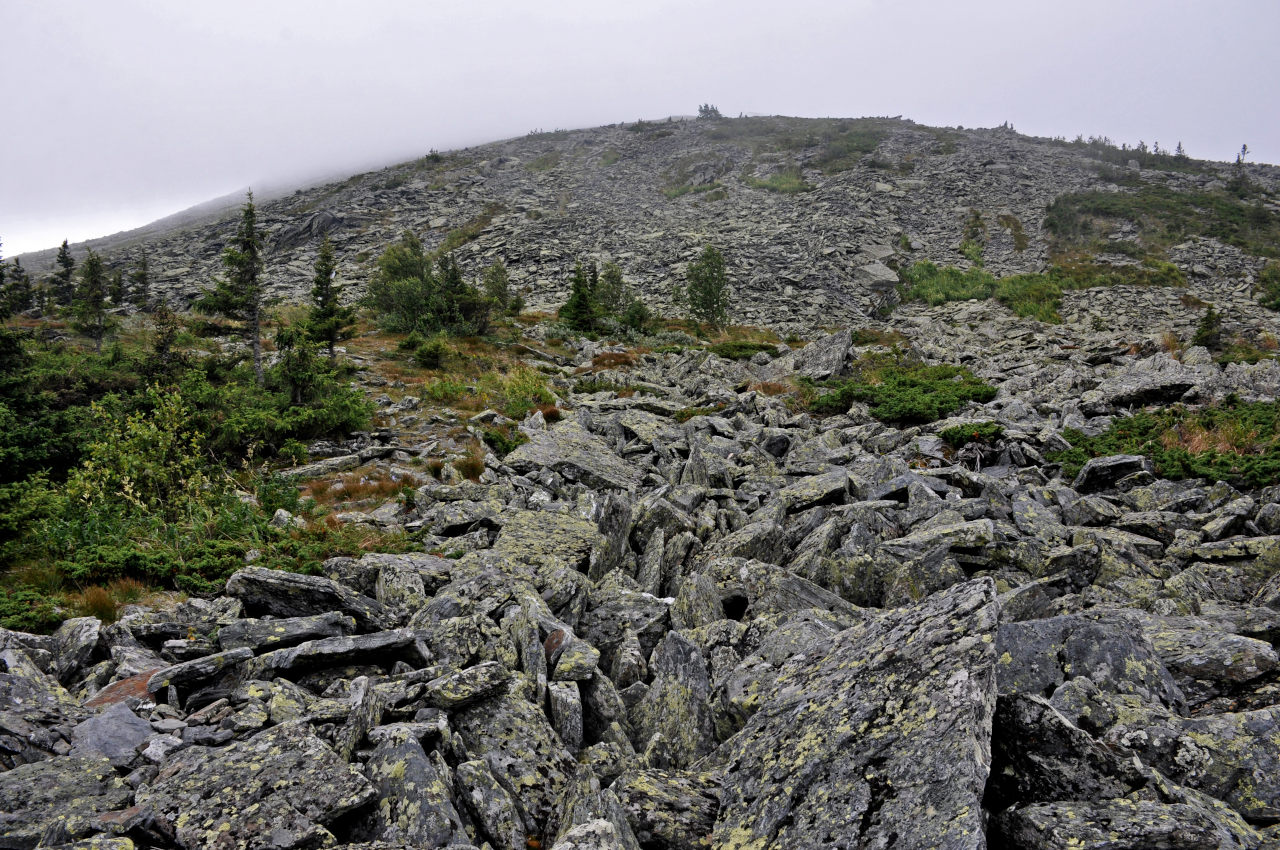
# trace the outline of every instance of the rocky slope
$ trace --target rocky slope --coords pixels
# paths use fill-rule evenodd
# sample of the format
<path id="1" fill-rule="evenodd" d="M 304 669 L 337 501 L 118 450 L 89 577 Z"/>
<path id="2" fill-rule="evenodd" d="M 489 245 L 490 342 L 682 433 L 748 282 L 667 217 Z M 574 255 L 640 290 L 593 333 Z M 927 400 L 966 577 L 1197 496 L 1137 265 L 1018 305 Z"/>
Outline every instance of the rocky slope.
<path id="1" fill-rule="evenodd" d="M 929 426 L 897 428 L 872 420 L 863 404 L 820 420 L 754 388 L 788 375 L 840 376 L 862 353 L 846 330 L 744 364 L 701 351 L 641 355 L 634 364 L 597 375 L 641 388 L 632 396 L 572 393 L 571 376 L 603 350 L 587 340 L 556 382 L 568 417 L 549 426 L 537 412 L 520 425 L 530 440 L 467 482 L 449 465 L 412 500 L 346 519 L 407 529 L 437 553 L 334 559 L 315 577 L 245 567 L 217 598 L 131 613 L 112 626 L 82 617 L 51 636 L 0 634 L 0 847 L 355 847 L 630 848 L 1259 848 L 1280 846 L 1277 715 L 1280 696 L 1280 486 L 1245 492 L 1220 482 L 1160 480 L 1142 456 L 1099 457 L 1069 480 L 1043 454 L 1062 446 L 1065 426 L 1095 433 L 1136 402 L 1278 396 L 1280 363 L 1221 366 L 1193 347 L 1177 361 L 1145 340 L 1169 322 L 1161 306 L 1115 288 L 1110 304 L 1068 303 L 1068 316 L 1129 306 L 1133 332 L 1096 332 L 1087 321 L 1048 327 L 977 303 L 904 311 L 895 323 L 927 360 L 969 363 L 999 389 L 996 399 Z M 318 464 L 294 474 L 364 467 L 412 470 L 412 457 L 436 451 L 417 437 L 416 400 L 386 401 L 383 436 L 316 448 Z M 935 434 L 944 426 L 982 420 L 1004 425 L 1002 441 L 951 452 Z"/>
<path id="2" fill-rule="evenodd" d="M 783 327 L 844 326 L 805 345 L 731 362 L 704 350 L 631 354 L 593 376 L 635 392 L 575 393 L 575 381 L 609 345 L 576 339 L 568 362 L 538 352 L 550 329 L 535 324 L 523 352 L 550 376 L 565 418 L 551 424 L 537 411 L 518 426 L 529 440 L 465 481 L 442 435 L 500 420 L 493 410 L 468 419 L 409 397 L 380 396 L 380 431 L 312 447 L 313 464 L 284 473 L 300 480 L 344 471 L 409 476 L 419 460 L 449 461 L 415 496 L 341 519 L 407 531 L 431 553 L 332 559 L 313 577 L 244 566 L 217 597 L 131 611 L 113 625 L 78 617 L 50 637 L 0 631 L 0 848 L 515 848 L 1280 848 L 1280 484 L 1247 490 L 1212 480 L 1163 480 L 1144 456 L 1098 457 L 1073 476 L 1045 457 L 1067 446 L 1066 428 L 1092 435 L 1142 405 L 1277 399 L 1280 361 L 1220 365 L 1203 347 L 1180 349 L 1212 301 L 1232 333 L 1261 342 L 1280 334 L 1280 321 L 1252 300 L 1258 260 L 1212 240 L 1191 239 L 1170 250 L 1188 285 L 1066 292 L 1060 326 L 1017 317 L 993 301 L 901 306 L 883 323 L 865 319 L 894 255 L 955 262 L 969 208 L 1017 216 L 1031 241 L 1019 251 L 1011 230 L 991 229 L 984 260 L 996 272 L 1036 269 L 1047 258 L 1037 221 L 1056 193 L 1103 184 L 1081 152 L 999 131 L 937 131 L 893 121 L 874 157 L 914 164 L 909 176 L 863 162 L 831 177 L 805 169 L 815 191 L 783 196 L 751 186 L 783 157 L 811 162 L 819 146 L 767 148 L 700 123 L 608 128 L 513 140 L 304 192 L 267 204 L 275 291 L 297 294 L 307 281 L 316 238 L 328 230 L 345 251 L 348 277 L 407 225 L 441 237 L 498 202 L 490 223 L 458 251 L 470 270 L 501 255 L 538 305 L 558 302 L 567 268 L 583 254 L 618 260 L 655 302 L 704 240 L 719 241 L 734 262 L 740 315 Z M 819 418 L 770 393 L 796 375 L 820 380 L 847 374 L 866 353 L 847 325 L 873 327 L 924 364 L 965 364 L 998 392 L 932 425 L 894 428 L 859 404 Z M 214 272 L 227 225 L 208 223 L 117 249 L 148 252 L 179 299 Z M 949 449 L 939 431 L 991 421 L 1004 427 L 999 442 Z M 715 183 L 716 189 L 666 198 L 662 187 Z M 1168 181 L 1210 181 L 1211 175 L 1167 174 Z"/>
<path id="3" fill-rule="evenodd" d="M 493 260 L 502 259 L 532 308 L 554 308 L 566 299 L 570 269 L 580 258 L 617 261 L 645 299 L 664 310 L 685 265 L 709 242 L 725 252 L 735 291 L 735 321 L 805 331 L 863 319 L 898 279 L 886 264 L 924 259 L 964 264 L 959 248 L 971 209 L 987 222 L 986 267 L 998 275 L 1039 270 L 1048 256 L 1041 224 L 1047 205 L 1061 194 L 1095 189 L 1118 191 L 1115 172 L 1088 150 L 1019 135 L 1011 130 L 935 129 L 896 119 L 821 120 L 774 117 L 709 121 L 656 122 L 539 134 L 438 155 L 261 203 L 259 220 L 268 235 L 267 274 L 271 296 L 288 300 L 306 297 L 319 238 L 327 232 L 338 248 L 341 276 L 361 287 L 370 276 L 373 260 L 407 228 L 417 232 L 429 249 L 469 224 L 477 235 L 454 254 L 472 278 Z M 220 213 L 175 217 L 139 231 L 89 243 L 116 264 L 148 255 L 159 294 L 182 307 L 220 272 L 219 254 L 234 228 L 236 210 L 222 207 Z M 1199 163 L 1191 172 L 1118 169 L 1184 192 L 1222 184 L 1233 173 L 1227 164 Z M 812 190 L 788 195 L 761 188 L 759 182 L 794 168 Z M 1249 178 L 1274 192 L 1280 185 L 1276 167 L 1250 165 Z M 832 164 L 831 146 L 868 133 L 871 141 Z M 52 267 L 52 250 L 24 259 L 33 272 Z"/>

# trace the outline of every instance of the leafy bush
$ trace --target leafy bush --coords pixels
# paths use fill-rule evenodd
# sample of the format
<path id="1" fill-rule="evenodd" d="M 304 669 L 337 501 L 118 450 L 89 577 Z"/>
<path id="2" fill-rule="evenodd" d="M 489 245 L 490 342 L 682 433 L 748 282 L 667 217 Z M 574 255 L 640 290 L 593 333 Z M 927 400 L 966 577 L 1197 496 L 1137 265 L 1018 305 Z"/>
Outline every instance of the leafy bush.
<path id="1" fill-rule="evenodd" d="M 1261 487 L 1280 481 L 1280 402 L 1242 402 L 1232 397 L 1218 404 L 1195 410 L 1180 405 L 1157 411 L 1138 411 L 1131 416 L 1115 419 L 1105 433 L 1090 438 L 1077 431 L 1068 430 L 1063 434 L 1073 447 L 1065 451 L 1047 454 L 1051 461 L 1062 463 L 1065 475 L 1074 476 L 1089 458 L 1124 453 L 1141 454 L 1151 458 L 1158 474 L 1168 479 L 1201 478 L 1226 481 L 1238 485 Z"/>
<path id="2" fill-rule="evenodd" d="M 962 367 L 944 365 L 934 366 L 894 363 L 877 358 L 866 362 L 857 377 L 837 384 L 831 390 L 813 400 L 809 408 L 816 413 L 845 413 L 854 401 L 869 404 L 871 415 L 882 421 L 900 423 L 927 423 L 949 416 L 969 401 L 988 402 L 996 395 L 996 390 Z"/>

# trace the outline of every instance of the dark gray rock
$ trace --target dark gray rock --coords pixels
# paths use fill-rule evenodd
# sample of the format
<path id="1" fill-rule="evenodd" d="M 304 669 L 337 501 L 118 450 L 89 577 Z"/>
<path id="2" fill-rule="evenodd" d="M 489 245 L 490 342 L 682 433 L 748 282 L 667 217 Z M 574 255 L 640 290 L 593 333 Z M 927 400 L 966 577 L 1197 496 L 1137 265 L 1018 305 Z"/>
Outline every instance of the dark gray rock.
<path id="1" fill-rule="evenodd" d="M 995 707 L 996 683 L 994 641 L 998 612 L 992 581 L 983 579 L 953 587 L 914 607 L 854 626 L 784 665 L 771 692 L 743 730 L 716 753 L 725 770 L 722 805 L 711 843 L 723 847 L 829 847 L 834 842 L 941 848 L 984 847 L 981 800 L 990 764 L 990 720 Z"/>
<path id="2" fill-rule="evenodd" d="M 139 746 L 156 732 L 150 723 L 136 715 L 124 702 L 108 706 L 97 714 L 76 725 L 72 731 L 73 740 L 72 755 L 87 756 L 106 756 L 114 767 L 127 767 L 137 758 Z"/>
<path id="3" fill-rule="evenodd" d="M 235 573 L 228 580 L 225 593 L 242 601 L 249 612 L 283 617 L 297 617 L 339 612 L 353 616 L 362 630 L 375 631 L 391 628 L 394 624 L 377 601 L 361 595 L 337 582 L 320 576 L 311 576 L 253 567 L 248 567 Z"/>
<path id="4" fill-rule="evenodd" d="M 311 616 L 270 619 L 239 619 L 218 629 L 217 640 L 222 649 L 227 650 L 245 647 L 261 652 L 292 646 L 306 641 L 349 634 L 357 630 L 354 617 L 336 611 Z"/>
<path id="5" fill-rule="evenodd" d="M 248 739 L 221 748 L 187 747 L 166 763 L 152 783 L 137 792 L 137 803 L 150 809 L 156 821 L 184 850 L 229 850 L 254 847 L 305 848 L 334 841 L 326 825 L 377 798 L 377 791 L 356 769 L 342 761 L 304 722 L 273 727 Z"/>
<path id="6" fill-rule="evenodd" d="M 1140 455 L 1116 455 L 1112 456 L 1093 458 L 1086 462 L 1072 484 L 1073 489 L 1081 493 L 1091 493 L 1111 488 L 1121 479 L 1138 472 L 1152 472 L 1154 467 L 1150 459 Z"/>
<path id="7" fill-rule="evenodd" d="M 348 664 L 369 662 L 390 664 L 396 657 L 410 654 L 420 660 L 415 649 L 416 634 L 411 629 L 398 629 L 368 634 L 327 638 L 305 642 L 296 646 L 272 651 L 253 658 L 245 666 L 245 677 L 255 679 L 268 679 L 278 675 L 294 676 L 307 671 Z"/>
<path id="8" fill-rule="evenodd" d="M 63 756 L 17 767 L 0 773 L 0 848 L 7 850 L 27 850 L 46 844 L 45 836 L 58 836 L 54 843 L 75 841 L 106 829 L 101 815 L 127 807 L 134 793 L 118 776 L 105 756 Z"/>

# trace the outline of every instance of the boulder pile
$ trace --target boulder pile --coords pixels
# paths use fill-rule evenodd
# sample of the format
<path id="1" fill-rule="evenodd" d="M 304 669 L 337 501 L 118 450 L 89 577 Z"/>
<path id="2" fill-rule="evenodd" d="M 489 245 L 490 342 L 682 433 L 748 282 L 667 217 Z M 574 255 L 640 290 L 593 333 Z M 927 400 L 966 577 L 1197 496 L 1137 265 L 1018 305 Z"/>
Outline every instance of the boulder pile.
<path id="1" fill-rule="evenodd" d="M 363 520 L 403 528 L 423 542 L 424 553 L 332 559 L 314 576 L 243 567 L 220 596 L 130 612 L 114 624 L 73 618 L 51 636 L 0 632 L 0 848 L 314 848 L 735 848 L 1271 848 L 1280 840 L 1280 486 L 1246 491 L 1215 480 L 1162 480 L 1139 454 L 1096 458 L 1070 478 L 1044 455 L 1065 446 L 1064 427 L 1096 433 L 1130 406 L 1173 399 L 1276 398 L 1276 363 L 1225 367 L 1107 345 L 1083 332 L 1068 345 L 1048 332 L 1002 348 L 999 316 L 962 339 L 988 350 L 971 364 L 1000 391 L 937 424 L 900 428 L 874 420 L 858 402 L 845 413 L 818 419 L 766 391 L 782 375 L 841 376 L 861 354 L 848 331 L 738 363 L 703 351 L 641 355 L 626 373 L 601 373 L 637 390 L 577 395 L 562 381 L 563 420 L 549 425 L 537 411 L 519 425 L 528 440 L 502 458 L 489 454 L 481 480 L 431 484 Z M 1005 428 L 999 441 L 952 450 L 937 436 L 942 427 L 991 420 Z M 921 351 L 930 353 L 930 323 L 906 319 Z M 366 448 L 349 463 L 375 462 L 404 447 Z"/>

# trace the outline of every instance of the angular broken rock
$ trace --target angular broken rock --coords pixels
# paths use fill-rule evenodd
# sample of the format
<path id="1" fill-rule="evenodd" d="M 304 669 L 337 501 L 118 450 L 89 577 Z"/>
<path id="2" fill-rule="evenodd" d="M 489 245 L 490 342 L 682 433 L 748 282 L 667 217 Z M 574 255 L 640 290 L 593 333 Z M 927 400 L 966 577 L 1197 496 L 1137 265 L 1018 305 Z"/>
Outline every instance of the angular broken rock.
<path id="1" fill-rule="evenodd" d="M 246 648 L 238 648 L 188 661 L 162 669 L 151 676 L 147 685 L 148 692 L 153 693 L 168 686 L 185 688 L 222 674 L 253 657 L 253 650 Z"/>
<path id="2" fill-rule="evenodd" d="M 428 682 L 423 693 L 423 699 L 428 705 L 444 709 L 456 709 L 501 692 L 507 688 L 513 678 L 511 673 L 501 662 L 489 661 L 461 670 L 450 672 Z"/>
<path id="3" fill-rule="evenodd" d="M 79 839 L 101 830 L 99 815 L 127 806 L 133 792 L 118 776 L 105 756 L 63 756 L 20 766 L 0 774 L 0 846 L 9 850 L 25 850 L 44 844 L 43 839 L 48 832 L 62 836 L 63 842 Z"/>
<path id="4" fill-rule="evenodd" d="M 369 631 L 386 629 L 396 625 L 377 601 L 361 595 L 337 582 L 320 576 L 310 576 L 256 567 L 248 567 L 233 574 L 227 581 L 226 594 L 241 600 L 250 612 L 269 614 L 279 617 L 296 617 L 323 614 L 336 611 L 348 614 L 355 618 L 362 629 Z"/>
<path id="5" fill-rule="evenodd" d="M 246 647 L 259 652 L 287 647 L 306 641 L 349 634 L 356 630 L 356 621 L 352 616 L 335 612 L 327 612 L 319 615 L 273 619 L 241 619 L 220 627 L 217 636 L 218 644 L 225 650 Z"/>
<path id="6" fill-rule="evenodd" d="M 438 847 L 466 838 L 462 822 L 454 806 L 447 777 L 442 777 L 416 737 L 406 728 L 389 729 L 366 762 L 365 772 L 378 790 L 379 804 L 360 828 L 378 840 L 411 846 Z"/>
<path id="7" fill-rule="evenodd" d="M 636 471 L 601 440 L 571 420 L 564 420 L 545 430 L 529 432 L 530 441 L 516 448 L 504 458 L 504 463 L 523 475 L 542 469 L 554 471 L 569 480 L 579 482 L 591 488 L 605 490 L 633 490 L 641 480 Z"/>
<path id="8" fill-rule="evenodd" d="M 416 635 L 411 629 L 397 629 L 362 635 L 333 637 L 305 642 L 296 646 L 277 650 L 255 657 L 246 666 L 245 677 L 249 679 L 269 679 L 277 675 L 298 673 L 325 667 L 333 667 L 370 660 L 389 663 L 395 659 L 397 653 L 415 644 Z M 239 652 L 251 652 L 247 650 L 235 650 Z"/>
<path id="9" fill-rule="evenodd" d="M 377 792 L 357 769 L 345 763 L 303 721 L 273 727 L 248 739 L 219 748 L 191 746 L 173 757 L 150 784 L 137 792 L 137 804 L 151 809 L 158 824 L 186 850 L 245 850 L 252 847 L 270 847 L 285 850 L 326 845 L 334 840 L 326 825 L 376 798 Z"/>
<path id="10" fill-rule="evenodd" d="M 740 733 L 724 744 L 714 757 L 725 767 L 722 806 L 712 837 L 712 846 L 736 850 L 797 847 L 870 846 L 925 848 L 984 848 L 982 797 L 989 770 L 991 722 L 996 696 L 994 635 L 999 613 L 993 581 L 985 578 L 952 587 L 915 606 L 852 627 L 784 664 L 770 694 Z"/>

